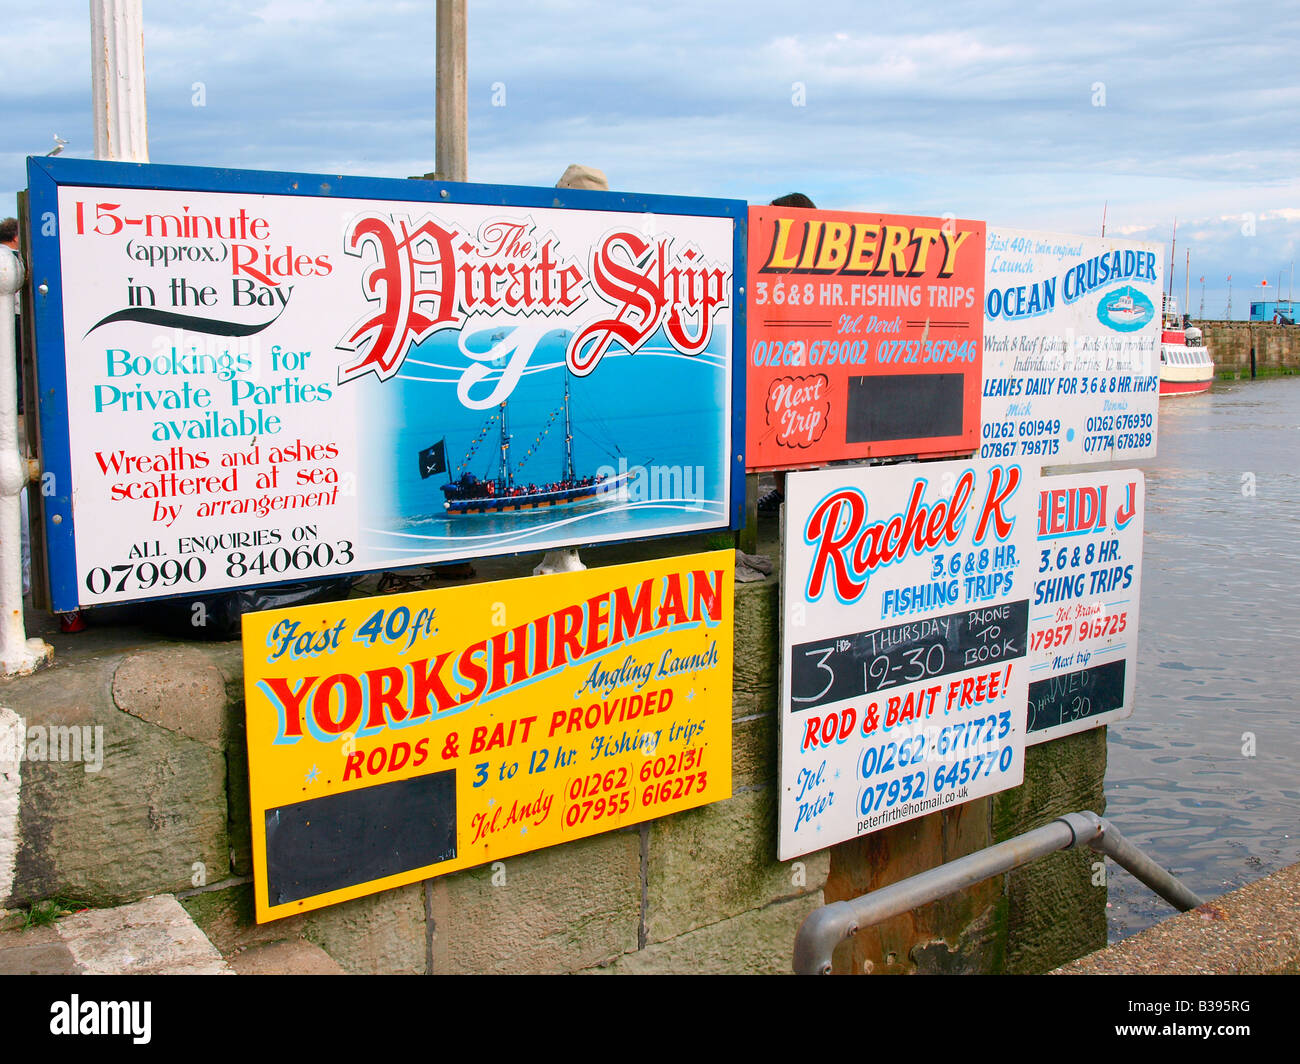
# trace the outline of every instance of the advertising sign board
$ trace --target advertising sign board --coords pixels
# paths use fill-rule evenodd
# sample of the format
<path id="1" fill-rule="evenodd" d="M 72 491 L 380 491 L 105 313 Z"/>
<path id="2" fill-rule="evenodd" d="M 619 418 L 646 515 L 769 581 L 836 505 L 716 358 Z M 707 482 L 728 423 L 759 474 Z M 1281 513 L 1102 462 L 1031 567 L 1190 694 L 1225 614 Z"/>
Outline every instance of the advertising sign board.
<path id="1" fill-rule="evenodd" d="M 243 633 L 256 913 L 265 921 L 703 805 L 730 796 L 734 552 L 723 552 L 245 615 Z"/>
<path id="2" fill-rule="evenodd" d="M 1155 456 L 1161 328 L 1162 254 L 1161 246 L 1109 238 L 1091 238 L 989 227 L 984 300 L 984 346 L 980 457 L 1032 461 L 1053 465 L 1124 461 Z"/>
<path id="3" fill-rule="evenodd" d="M 1021 783 L 1023 773 L 1028 678 L 1026 664 L 1039 477 L 1035 466 L 976 460 L 831 469 L 789 475 L 784 506 L 779 854 L 783 860 Z"/>
<path id="4" fill-rule="evenodd" d="M 934 456 L 972 452 L 978 445 L 985 223 L 963 220 L 753 206 L 749 216 L 748 428 L 747 461 L 750 470 L 806 468 L 843 460 L 905 455 Z"/>
<path id="5" fill-rule="evenodd" d="M 745 205 L 734 201 L 41 159 L 29 160 L 42 459 L 49 489 L 40 500 L 51 562 L 51 591 L 55 610 L 561 546 L 733 527 L 743 511 L 743 376 L 732 356 L 745 330 L 735 279 L 743 274 Z"/>
<path id="6" fill-rule="evenodd" d="M 1028 741 L 1030 745 L 1130 717 L 1134 704 L 1144 516 L 1144 475 L 1137 469 L 1122 469 L 1043 478 L 1040 482 L 1034 588 L 1030 612 Z"/>

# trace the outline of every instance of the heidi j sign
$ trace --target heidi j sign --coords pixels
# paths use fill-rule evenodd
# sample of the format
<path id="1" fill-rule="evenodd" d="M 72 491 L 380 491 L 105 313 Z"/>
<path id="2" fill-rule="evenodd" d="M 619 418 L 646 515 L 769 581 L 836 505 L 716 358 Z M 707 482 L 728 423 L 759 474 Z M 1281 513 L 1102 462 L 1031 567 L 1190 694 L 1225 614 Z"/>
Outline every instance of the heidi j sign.
<path id="1" fill-rule="evenodd" d="M 55 490 L 42 503 L 56 609 L 558 546 L 728 527 L 739 520 L 743 402 L 732 350 L 744 328 L 734 280 L 743 269 L 744 205 L 737 202 L 498 187 L 33 159 L 29 161 L 42 458 Z"/>
<path id="2" fill-rule="evenodd" d="M 1129 717 L 1134 707 L 1144 514 L 1144 475 L 1137 469 L 1124 469 L 1042 478 L 1037 517 L 1037 555 L 1030 623 L 1028 741 L 1031 745 Z"/>
<path id="3" fill-rule="evenodd" d="M 734 554 L 720 552 L 578 572 L 245 615 L 243 633 L 257 920 L 286 916 L 428 877 L 634 824 L 730 796 Z"/>
<path id="4" fill-rule="evenodd" d="M 779 854 L 782 860 L 1021 783 L 1025 742 L 1028 628 L 1038 476 L 1033 466 L 972 460 L 919 465 L 843 468 L 789 475 L 785 504 Z"/>

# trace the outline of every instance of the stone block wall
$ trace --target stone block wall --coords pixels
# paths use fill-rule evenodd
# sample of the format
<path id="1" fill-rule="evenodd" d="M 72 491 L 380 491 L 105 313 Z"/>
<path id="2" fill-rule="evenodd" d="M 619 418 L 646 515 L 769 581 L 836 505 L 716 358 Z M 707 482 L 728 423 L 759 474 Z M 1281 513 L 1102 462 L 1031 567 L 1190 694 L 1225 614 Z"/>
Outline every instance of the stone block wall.
<path id="1" fill-rule="evenodd" d="M 706 807 L 262 925 L 253 920 L 241 653 L 238 644 L 170 644 L 133 629 L 97 629 L 71 639 L 41 631 L 56 647 L 55 666 L 36 676 L 0 681 L 0 706 L 24 727 L 102 729 L 101 766 L 56 759 L 0 767 L 0 782 L 16 774 L 14 826 L 7 829 L 0 801 L 0 835 L 11 832 L 13 857 L 0 848 L 0 906 L 19 906 L 55 895 L 100 907 L 165 892 L 176 893 L 216 946 L 228 955 L 258 943 L 301 937 L 318 944 L 351 973 L 436 973 L 781 973 L 789 971 L 795 932 L 808 913 L 825 902 L 853 896 L 1042 824 L 1062 812 L 1088 808 L 1101 812 L 1106 733 L 1099 730 L 1029 750 L 1024 786 L 785 863 L 776 860 L 778 644 L 778 584 L 773 580 L 736 587 L 736 653 L 733 710 L 733 797 Z M 866 931 L 836 952 L 836 969 L 848 972 L 989 972 L 1046 970 L 1105 944 L 1105 888 L 1091 887 L 1089 855 L 1063 854 Z"/>
<path id="2" fill-rule="evenodd" d="M 1213 321 L 1196 323 L 1203 330 L 1205 344 L 1210 348 L 1220 378 L 1249 378 L 1251 362 L 1250 356 L 1252 345 L 1255 349 L 1257 375 L 1262 376 L 1300 372 L 1300 326 L 1284 326 L 1265 323 Z"/>

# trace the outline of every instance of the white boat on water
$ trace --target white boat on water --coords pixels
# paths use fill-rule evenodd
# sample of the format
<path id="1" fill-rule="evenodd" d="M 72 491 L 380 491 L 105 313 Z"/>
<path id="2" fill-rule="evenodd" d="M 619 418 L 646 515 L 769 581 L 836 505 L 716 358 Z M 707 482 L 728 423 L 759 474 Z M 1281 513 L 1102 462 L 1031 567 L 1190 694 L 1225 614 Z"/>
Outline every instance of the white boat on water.
<path id="1" fill-rule="evenodd" d="M 1160 397 L 1196 394 L 1208 391 L 1212 383 L 1215 369 L 1210 350 L 1204 344 L 1202 331 L 1194 326 L 1175 327 L 1173 322 L 1167 322 L 1162 334 L 1159 374 L 1159 393 Z"/>

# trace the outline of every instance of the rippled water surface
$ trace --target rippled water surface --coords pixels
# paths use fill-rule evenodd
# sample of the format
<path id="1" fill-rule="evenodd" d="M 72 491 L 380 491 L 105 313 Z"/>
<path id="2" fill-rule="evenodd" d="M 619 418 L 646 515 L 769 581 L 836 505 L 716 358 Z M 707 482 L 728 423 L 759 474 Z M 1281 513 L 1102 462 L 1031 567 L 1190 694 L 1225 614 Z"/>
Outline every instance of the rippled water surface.
<path id="1" fill-rule="evenodd" d="M 1160 401 L 1158 458 L 1139 464 L 1146 474 L 1146 516 L 1136 709 L 1132 717 L 1109 728 L 1106 814 L 1122 832 L 1205 897 L 1216 896 L 1300 860 L 1300 510 L 1300 379 L 1290 379 L 1217 385 L 1209 395 Z M 1170 915 L 1173 910 L 1123 871 L 1112 867 L 1110 882 L 1110 938 L 1117 941 Z"/>

